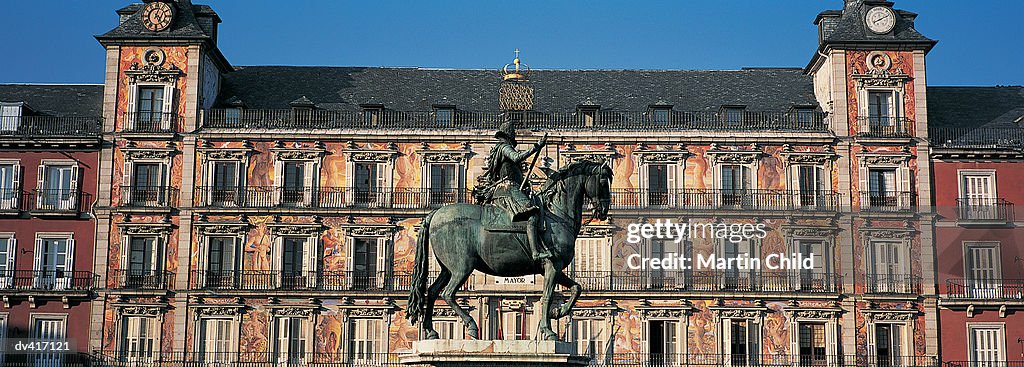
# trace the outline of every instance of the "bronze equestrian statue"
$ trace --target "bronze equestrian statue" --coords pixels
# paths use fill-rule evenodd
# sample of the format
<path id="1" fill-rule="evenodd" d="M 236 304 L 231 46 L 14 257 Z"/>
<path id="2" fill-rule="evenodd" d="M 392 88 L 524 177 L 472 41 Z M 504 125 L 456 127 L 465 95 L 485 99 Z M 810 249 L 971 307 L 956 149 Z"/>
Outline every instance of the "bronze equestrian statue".
<path id="1" fill-rule="evenodd" d="M 494 136 L 499 140 L 491 151 L 483 190 L 477 190 L 479 204 L 449 204 L 433 211 L 424 219 L 418 238 L 407 317 L 415 324 L 418 320 L 425 339 L 438 339 L 438 334 L 432 324 L 434 302 L 440 295 L 461 319 L 471 338 L 479 339 L 479 326 L 456 301 L 456 293 L 475 269 L 493 276 L 512 277 L 539 274 L 544 276 L 544 287 L 541 302 L 544 314 L 539 323 L 540 334 L 547 340 L 557 339 L 549 320 L 567 316 L 581 294 L 581 286 L 562 272 L 573 260 L 576 239 L 584 219 L 584 204 L 589 202 L 593 218 L 605 220 L 609 209 L 612 172 L 607 162 L 579 161 L 551 173 L 537 195 L 531 195 L 521 165 L 530 155 L 537 154 L 547 141 L 543 139 L 527 151 L 517 151 L 515 130 L 511 124 L 504 124 Z M 550 306 L 556 283 L 573 291 L 570 299 L 555 310 Z M 428 259 L 430 246 L 441 269 L 439 275 L 428 288 Z"/>

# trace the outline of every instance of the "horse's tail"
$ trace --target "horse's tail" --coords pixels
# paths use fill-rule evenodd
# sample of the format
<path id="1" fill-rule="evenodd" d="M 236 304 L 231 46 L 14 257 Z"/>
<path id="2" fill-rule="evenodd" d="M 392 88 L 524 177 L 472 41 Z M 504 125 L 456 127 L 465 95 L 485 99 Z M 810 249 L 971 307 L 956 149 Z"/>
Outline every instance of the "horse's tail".
<path id="1" fill-rule="evenodd" d="M 414 267 L 411 282 L 411 288 L 408 300 L 408 308 L 406 317 L 413 323 L 416 323 L 419 318 L 422 317 L 426 307 L 427 298 L 427 285 L 429 266 L 429 232 L 430 222 L 434 212 L 430 212 L 425 218 L 421 224 L 421 228 L 418 235 L 415 254 Z"/>

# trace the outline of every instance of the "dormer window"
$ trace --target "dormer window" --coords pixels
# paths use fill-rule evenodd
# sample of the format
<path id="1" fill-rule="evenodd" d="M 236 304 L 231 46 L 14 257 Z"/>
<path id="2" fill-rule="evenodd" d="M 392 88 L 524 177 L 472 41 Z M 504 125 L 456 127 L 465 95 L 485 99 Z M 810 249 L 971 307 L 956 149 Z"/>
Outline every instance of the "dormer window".
<path id="1" fill-rule="evenodd" d="M 381 104 L 361 104 L 362 112 L 363 124 L 366 126 L 375 126 L 380 123 L 383 113 L 384 106 Z"/>
<path id="2" fill-rule="evenodd" d="M 743 118 L 745 110 L 745 106 L 723 106 L 721 112 L 723 121 L 728 125 L 741 125 L 743 122 Z"/>
<path id="3" fill-rule="evenodd" d="M 601 107 L 599 105 L 595 104 L 588 99 L 588 100 L 583 103 L 577 105 L 577 112 L 581 119 L 584 125 L 589 127 L 594 125 Z"/>
<path id="4" fill-rule="evenodd" d="M 651 121 L 656 124 L 667 124 L 670 122 L 672 109 L 673 106 L 662 101 L 655 104 L 649 105 L 648 107 L 650 115 Z"/>
<path id="5" fill-rule="evenodd" d="M 815 123 L 815 108 L 808 106 L 798 106 L 793 108 L 793 112 L 796 118 L 796 122 L 801 126 L 806 126 Z"/>
<path id="6" fill-rule="evenodd" d="M 434 107 L 435 123 L 440 126 L 449 126 L 454 123 L 455 109 L 455 105 L 435 105 Z"/>
<path id="7" fill-rule="evenodd" d="M 0 131 L 15 131 L 19 129 L 22 113 L 22 103 L 0 103 Z"/>

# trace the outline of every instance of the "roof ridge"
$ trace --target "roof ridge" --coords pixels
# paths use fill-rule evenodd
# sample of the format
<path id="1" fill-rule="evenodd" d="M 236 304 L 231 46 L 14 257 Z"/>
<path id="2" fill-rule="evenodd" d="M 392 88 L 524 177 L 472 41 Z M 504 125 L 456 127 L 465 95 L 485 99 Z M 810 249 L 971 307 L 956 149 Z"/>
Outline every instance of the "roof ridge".
<path id="1" fill-rule="evenodd" d="M 733 72 L 756 71 L 786 71 L 803 72 L 803 67 L 743 67 L 739 69 L 628 69 L 624 68 L 616 69 L 609 68 L 605 69 L 596 68 L 592 69 L 568 68 L 570 69 L 546 68 L 537 68 L 530 70 L 533 72 L 539 71 L 546 72 Z M 235 65 L 235 69 L 252 68 L 321 68 L 350 69 L 414 70 L 435 71 L 497 71 L 501 68 L 466 68 L 442 67 L 398 66 L 353 66 L 331 65 Z"/>

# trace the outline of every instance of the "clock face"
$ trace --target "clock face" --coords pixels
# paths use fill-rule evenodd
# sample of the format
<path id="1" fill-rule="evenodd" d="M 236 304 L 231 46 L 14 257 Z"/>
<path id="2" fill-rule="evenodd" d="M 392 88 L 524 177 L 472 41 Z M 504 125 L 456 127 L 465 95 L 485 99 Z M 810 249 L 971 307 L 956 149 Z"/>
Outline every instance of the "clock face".
<path id="1" fill-rule="evenodd" d="M 142 15 L 142 22 L 147 29 L 151 31 L 161 31 L 166 29 L 170 26 L 173 16 L 173 9 L 170 4 L 163 2 L 151 2 L 146 5 Z"/>
<path id="2" fill-rule="evenodd" d="M 876 33 L 882 34 L 890 32 L 894 28 L 896 21 L 896 15 L 891 8 L 879 6 L 870 9 L 867 13 L 865 19 L 865 23 L 870 30 Z"/>

